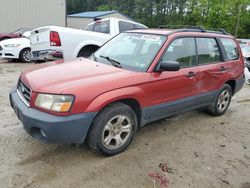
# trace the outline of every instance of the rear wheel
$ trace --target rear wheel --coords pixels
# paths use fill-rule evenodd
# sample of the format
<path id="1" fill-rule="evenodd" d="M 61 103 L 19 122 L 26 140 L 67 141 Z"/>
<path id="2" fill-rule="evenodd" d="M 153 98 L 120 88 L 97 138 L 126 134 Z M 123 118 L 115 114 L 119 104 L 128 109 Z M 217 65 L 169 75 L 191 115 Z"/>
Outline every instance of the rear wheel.
<path id="1" fill-rule="evenodd" d="M 23 63 L 29 63 L 31 60 L 31 50 L 28 48 L 23 49 L 20 53 L 19 58 Z"/>
<path id="2" fill-rule="evenodd" d="M 227 110 L 230 104 L 232 96 L 232 89 L 230 85 L 226 84 L 225 84 L 223 88 L 220 91 L 216 97 L 215 101 L 209 106 L 208 111 L 211 115 L 218 116 L 223 115 Z"/>
<path id="3" fill-rule="evenodd" d="M 135 112 L 127 105 L 123 103 L 114 103 L 105 108 L 98 114 L 93 123 L 88 135 L 88 143 L 91 149 L 100 153 L 110 156 L 115 155 L 123 151 L 128 147 L 132 140 L 137 130 L 137 118 Z"/>

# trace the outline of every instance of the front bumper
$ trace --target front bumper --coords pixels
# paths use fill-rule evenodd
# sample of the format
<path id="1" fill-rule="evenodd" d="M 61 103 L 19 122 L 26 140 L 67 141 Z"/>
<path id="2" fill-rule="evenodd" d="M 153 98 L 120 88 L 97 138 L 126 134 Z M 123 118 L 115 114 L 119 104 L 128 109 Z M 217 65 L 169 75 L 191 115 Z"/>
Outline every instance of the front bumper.
<path id="1" fill-rule="evenodd" d="M 0 56 L 1 58 L 10 59 L 19 59 L 19 56 L 21 49 L 17 48 L 1 48 L 0 52 Z"/>
<path id="2" fill-rule="evenodd" d="M 42 50 L 40 51 L 32 51 L 31 56 L 31 60 L 34 61 L 52 61 L 56 60 L 63 59 L 63 53 L 61 51 L 53 50 Z"/>
<path id="3" fill-rule="evenodd" d="M 60 144 L 77 143 L 83 143 L 87 135 L 90 125 L 96 114 L 97 113 L 85 113 L 73 115 L 65 116 L 59 116 L 53 115 L 37 110 L 33 108 L 30 108 L 23 103 L 17 93 L 15 88 L 11 90 L 9 95 L 10 99 L 10 103 L 20 121 L 21 121 L 26 132 L 36 139 L 43 142 L 50 143 Z"/>

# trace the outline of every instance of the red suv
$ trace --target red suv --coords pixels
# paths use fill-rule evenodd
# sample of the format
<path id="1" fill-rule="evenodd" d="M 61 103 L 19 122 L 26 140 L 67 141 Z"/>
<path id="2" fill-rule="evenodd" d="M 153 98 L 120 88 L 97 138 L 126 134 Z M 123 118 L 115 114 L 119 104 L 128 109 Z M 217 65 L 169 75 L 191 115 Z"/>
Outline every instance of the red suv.
<path id="1" fill-rule="evenodd" d="M 114 155 L 123 151 L 131 142 L 138 128 L 150 122 L 198 108 L 206 108 L 210 114 L 217 116 L 224 114 L 229 106 L 232 96 L 242 88 L 244 81 L 243 77 L 244 63 L 239 46 L 234 37 L 224 32 L 219 32 L 196 29 L 164 30 L 158 29 L 154 30 L 150 29 L 125 32 L 120 34 L 105 44 L 95 53 L 89 59 L 81 58 L 71 62 L 56 61 L 31 67 L 21 74 L 17 85 L 10 93 L 10 102 L 18 117 L 22 122 L 26 131 L 32 136 L 40 141 L 52 143 L 82 143 L 86 140 L 92 149 L 106 155 Z"/>

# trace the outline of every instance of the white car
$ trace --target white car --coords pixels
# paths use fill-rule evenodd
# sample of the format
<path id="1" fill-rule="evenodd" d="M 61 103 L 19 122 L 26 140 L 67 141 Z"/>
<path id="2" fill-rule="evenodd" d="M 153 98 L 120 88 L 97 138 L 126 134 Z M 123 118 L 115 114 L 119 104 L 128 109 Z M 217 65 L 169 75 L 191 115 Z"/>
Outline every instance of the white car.
<path id="1" fill-rule="evenodd" d="M 0 42 L 0 58 L 4 58 L 6 59 L 13 60 L 17 59 L 21 61 L 22 62 L 26 63 L 31 61 L 30 56 L 30 41 L 28 38 L 30 35 L 30 31 L 23 33 L 24 38 L 22 38 L 8 39 Z"/>
<path id="2" fill-rule="evenodd" d="M 245 67 L 244 71 L 245 75 L 245 80 L 247 84 L 250 84 L 250 46 L 246 46 L 241 49 L 242 51 L 242 53 L 245 59 Z"/>

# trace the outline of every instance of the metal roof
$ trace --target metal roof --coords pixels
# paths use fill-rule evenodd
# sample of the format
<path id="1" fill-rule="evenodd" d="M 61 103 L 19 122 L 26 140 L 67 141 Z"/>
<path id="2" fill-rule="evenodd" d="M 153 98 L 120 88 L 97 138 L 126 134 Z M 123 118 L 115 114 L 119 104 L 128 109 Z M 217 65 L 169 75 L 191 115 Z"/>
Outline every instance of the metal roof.
<path id="1" fill-rule="evenodd" d="M 115 13 L 121 13 L 115 10 L 111 10 L 113 11 L 95 11 L 83 12 L 74 14 L 68 15 L 68 17 L 72 17 L 85 18 L 92 18 L 99 17 Z"/>

